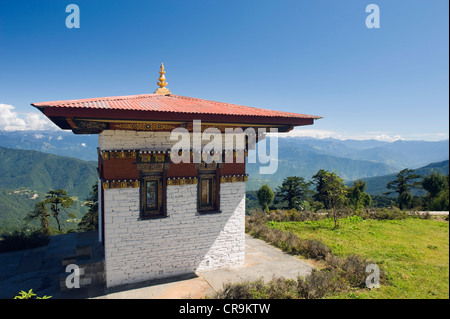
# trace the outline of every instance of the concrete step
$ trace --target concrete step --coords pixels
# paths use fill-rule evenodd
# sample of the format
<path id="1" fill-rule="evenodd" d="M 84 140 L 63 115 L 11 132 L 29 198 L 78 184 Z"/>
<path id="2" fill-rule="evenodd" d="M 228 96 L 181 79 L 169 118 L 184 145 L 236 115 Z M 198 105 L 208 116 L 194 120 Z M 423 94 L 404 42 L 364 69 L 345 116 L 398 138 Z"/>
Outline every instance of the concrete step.
<path id="1" fill-rule="evenodd" d="M 94 262 L 82 261 L 81 260 L 82 264 L 77 264 L 79 267 L 79 284 L 80 288 L 88 287 L 93 286 L 100 287 L 104 287 L 105 283 L 105 275 L 104 262 Z M 59 278 L 60 284 L 60 290 L 63 291 L 73 290 L 75 288 L 68 288 L 66 283 L 67 277 L 71 276 L 69 280 L 73 283 L 74 281 L 73 275 L 73 271 L 71 272 L 67 272 L 61 273 Z"/>
<path id="2" fill-rule="evenodd" d="M 86 232 L 78 234 L 77 241 L 74 254 L 67 255 L 62 258 L 62 271 L 59 278 L 60 290 L 65 292 L 70 291 L 88 289 L 92 289 L 96 290 L 104 288 L 106 282 L 105 275 L 104 252 L 104 248 L 101 242 L 98 242 L 98 232 Z M 73 272 L 65 272 L 66 266 L 72 264 L 73 264 L 79 267 L 79 281 L 80 287 L 79 289 L 71 288 L 67 288 L 66 281 L 69 275 L 73 277 Z"/>
<path id="3" fill-rule="evenodd" d="M 89 245 L 85 245 L 87 246 L 77 246 L 76 249 L 76 254 L 77 260 L 87 259 L 91 259 L 92 256 L 91 251 L 91 246 Z"/>

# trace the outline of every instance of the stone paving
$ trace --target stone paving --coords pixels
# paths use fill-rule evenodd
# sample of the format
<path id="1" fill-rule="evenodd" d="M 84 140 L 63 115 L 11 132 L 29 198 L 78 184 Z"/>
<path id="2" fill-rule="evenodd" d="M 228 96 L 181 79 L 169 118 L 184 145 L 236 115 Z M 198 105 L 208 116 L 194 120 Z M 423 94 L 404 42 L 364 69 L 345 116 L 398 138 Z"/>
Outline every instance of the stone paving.
<path id="1" fill-rule="evenodd" d="M 211 296 L 228 282 L 237 282 L 260 279 L 269 280 L 275 277 L 295 278 L 299 275 L 304 276 L 309 274 L 313 267 L 302 260 L 286 253 L 262 241 L 246 235 L 246 254 L 244 266 L 200 271 L 196 273 L 176 278 L 172 278 L 107 289 L 98 287 L 75 289 L 65 292 L 60 292 L 60 280 L 66 276 L 65 269 L 62 263 L 63 258 L 76 255 L 77 247 L 96 242 L 96 232 L 88 233 L 72 233 L 64 235 L 52 236 L 48 245 L 38 248 L 0 254 L 0 298 L 12 299 L 19 291 L 32 289 L 39 296 L 47 295 L 57 299 L 62 298 L 89 298 L 112 299 L 156 299 L 202 298 L 207 295 Z"/>
<path id="2" fill-rule="evenodd" d="M 313 266 L 298 258 L 283 252 L 279 249 L 270 245 L 263 241 L 246 235 L 245 238 L 245 263 L 241 266 L 211 270 L 206 270 L 198 271 L 190 278 L 182 278 L 169 282 L 156 282 L 152 284 L 144 285 L 140 284 L 135 286 L 131 285 L 112 289 L 103 296 L 97 297 L 103 299 L 164 299 L 203 298 L 207 295 L 212 297 L 216 291 L 222 290 L 223 284 L 257 280 L 262 277 L 264 281 L 268 281 L 275 277 L 281 277 L 295 279 L 299 276 L 305 276 L 311 273 Z"/>
<path id="3" fill-rule="evenodd" d="M 47 246 L 19 251 L 3 253 L 0 254 L 0 298 L 13 298 L 19 291 L 23 290 L 27 291 L 31 289 L 40 296 L 46 295 L 50 295 L 54 296 L 59 294 L 59 276 L 64 270 L 61 262 L 63 257 L 70 255 L 74 255 L 76 251 L 76 245 L 78 234 L 73 233 L 65 235 L 51 236 Z"/>

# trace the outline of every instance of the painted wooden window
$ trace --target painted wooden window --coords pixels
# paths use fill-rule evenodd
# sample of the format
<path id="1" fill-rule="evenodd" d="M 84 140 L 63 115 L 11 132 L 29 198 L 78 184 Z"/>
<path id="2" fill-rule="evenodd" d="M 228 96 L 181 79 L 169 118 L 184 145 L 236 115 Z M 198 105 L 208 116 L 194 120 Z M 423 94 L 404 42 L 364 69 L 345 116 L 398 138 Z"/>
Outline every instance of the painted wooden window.
<path id="1" fill-rule="evenodd" d="M 212 177 L 203 177 L 199 180 L 201 181 L 200 190 L 201 194 L 200 195 L 200 207 L 203 208 L 207 208 L 212 209 L 214 200 L 213 195 L 213 191 L 214 177 L 210 176 Z"/>
<path id="2" fill-rule="evenodd" d="M 165 213 L 163 205 L 163 192 L 164 192 L 162 176 L 160 175 L 143 176 L 140 184 L 141 186 L 141 194 L 140 198 L 141 202 L 141 208 L 140 217 L 143 219 L 148 218 L 152 218 L 165 217 Z"/>
<path id="3" fill-rule="evenodd" d="M 198 207 L 199 213 L 215 213 L 219 212 L 218 203 L 218 195 L 219 187 L 218 182 L 217 171 L 199 171 L 198 192 Z"/>

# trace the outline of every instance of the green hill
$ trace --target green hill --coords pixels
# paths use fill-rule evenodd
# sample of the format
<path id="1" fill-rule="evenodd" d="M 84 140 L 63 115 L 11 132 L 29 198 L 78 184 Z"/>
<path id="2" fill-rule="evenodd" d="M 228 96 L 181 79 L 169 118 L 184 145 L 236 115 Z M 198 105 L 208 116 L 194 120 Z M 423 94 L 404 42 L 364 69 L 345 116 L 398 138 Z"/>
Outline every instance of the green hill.
<path id="1" fill-rule="evenodd" d="M 97 180 L 96 163 L 34 151 L 12 149 L 0 147 L 0 183 L 1 187 L 0 192 L 0 229 L 10 228 L 16 226 L 20 227 L 23 223 L 23 219 L 28 212 L 33 209 L 35 203 L 43 199 L 49 190 L 62 188 L 67 191 L 69 195 L 75 199 L 75 204 L 69 211 L 79 218 L 85 213 L 84 200 L 90 192 L 92 186 Z M 77 227 L 65 221 L 66 227 L 73 228 Z"/>
<path id="2" fill-rule="evenodd" d="M 386 186 L 389 182 L 394 180 L 396 174 L 388 174 L 388 175 L 376 177 L 364 178 L 367 184 L 367 193 L 374 195 L 381 195 L 385 192 L 387 192 Z M 429 175 L 434 171 L 441 174 L 445 175 L 449 175 L 449 160 L 436 163 L 432 163 L 423 167 L 414 170 L 415 173 L 421 176 Z"/>

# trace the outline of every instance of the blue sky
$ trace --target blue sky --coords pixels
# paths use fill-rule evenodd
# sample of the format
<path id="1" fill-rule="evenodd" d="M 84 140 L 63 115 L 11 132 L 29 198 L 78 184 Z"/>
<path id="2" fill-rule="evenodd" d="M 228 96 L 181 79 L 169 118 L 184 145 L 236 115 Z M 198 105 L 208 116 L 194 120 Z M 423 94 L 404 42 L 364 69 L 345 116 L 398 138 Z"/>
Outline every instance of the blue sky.
<path id="1" fill-rule="evenodd" d="M 156 87 L 160 62 L 165 62 L 169 89 L 175 94 L 265 108 L 323 116 L 314 126 L 294 130 L 292 134 L 322 137 L 427 140 L 447 139 L 449 127 L 449 2 L 445 0 L 368 0 L 225 0 L 105 1 L 97 0 L 43 1 L 0 0 L 0 129 L 39 129 L 47 126 L 45 121 L 29 103 L 35 102 L 94 97 L 153 93 Z M 365 22 L 367 15 L 364 8 L 372 2 L 380 7 L 380 29 L 367 29 Z M 80 29 L 68 29 L 65 24 L 67 4 L 76 3 L 80 9 Z"/>

